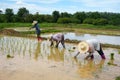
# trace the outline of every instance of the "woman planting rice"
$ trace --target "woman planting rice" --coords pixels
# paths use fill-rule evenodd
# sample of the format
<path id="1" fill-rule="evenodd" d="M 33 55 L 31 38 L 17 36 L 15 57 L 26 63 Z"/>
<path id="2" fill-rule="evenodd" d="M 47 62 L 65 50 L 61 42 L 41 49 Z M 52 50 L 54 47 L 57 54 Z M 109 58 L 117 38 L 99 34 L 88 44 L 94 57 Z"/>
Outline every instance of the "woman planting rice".
<path id="1" fill-rule="evenodd" d="M 65 49 L 64 39 L 64 35 L 62 33 L 58 33 L 53 35 L 52 35 L 50 39 L 51 43 L 50 47 L 51 46 L 55 45 L 53 43 L 55 40 L 56 44 L 57 49 L 60 42 Z"/>
<path id="2" fill-rule="evenodd" d="M 40 36 L 41 31 L 40 30 L 38 23 L 38 21 L 33 21 L 32 25 L 34 25 L 29 29 L 34 28 L 36 29 L 36 32 L 38 41 L 40 41 L 42 38 Z"/>
<path id="3" fill-rule="evenodd" d="M 105 56 L 103 51 L 102 48 L 101 44 L 95 39 L 91 39 L 89 40 L 83 41 L 78 44 L 78 48 L 79 52 L 77 53 L 75 57 L 76 57 L 80 54 L 78 53 L 87 53 L 88 51 L 89 55 L 85 57 L 85 59 L 92 58 L 90 59 L 94 59 L 94 55 L 93 54 L 96 50 L 98 52 L 102 59 L 105 59 Z"/>

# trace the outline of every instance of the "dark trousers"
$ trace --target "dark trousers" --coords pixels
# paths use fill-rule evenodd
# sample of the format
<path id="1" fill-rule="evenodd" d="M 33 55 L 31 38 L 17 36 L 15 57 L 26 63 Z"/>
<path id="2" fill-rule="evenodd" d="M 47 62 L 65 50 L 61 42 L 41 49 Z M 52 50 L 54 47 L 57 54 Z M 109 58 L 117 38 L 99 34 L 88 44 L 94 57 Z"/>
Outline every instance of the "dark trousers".
<path id="1" fill-rule="evenodd" d="M 100 44 L 100 50 L 98 51 L 97 49 L 97 53 L 98 52 L 102 59 L 105 59 L 105 56 L 101 46 Z"/>
<path id="2" fill-rule="evenodd" d="M 100 44 L 100 50 L 95 50 L 98 52 L 102 59 L 105 59 L 105 56 L 101 46 Z M 92 60 L 94 57 L 95 56 L 91 53 L 89 53 L 89 54 L 86 58 L 86 59 L 90 57 Z"/>

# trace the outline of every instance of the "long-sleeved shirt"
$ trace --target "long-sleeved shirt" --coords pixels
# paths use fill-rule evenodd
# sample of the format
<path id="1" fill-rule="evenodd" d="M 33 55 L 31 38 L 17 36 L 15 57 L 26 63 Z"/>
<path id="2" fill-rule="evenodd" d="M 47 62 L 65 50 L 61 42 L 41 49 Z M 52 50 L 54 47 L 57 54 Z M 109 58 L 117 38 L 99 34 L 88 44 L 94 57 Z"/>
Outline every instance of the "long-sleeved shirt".
<path id="1" fill-rule="evenodd" d="M 87 40 L 85 41 L 89 44 L 89 48 L 90 48 L 88 52 L 89 52 L 93 53 L 95 50 L 99 51 L 100 49 L 100 44 L 98 40 L 94 39 L 89 39 L 91 40 Z"/>
<path id="2" fill-rule="evenodd" d="M 39 34 L 40 32 L 40 28 L 38 24 L 36 24 L 31 28 L 35 28 L 36 29 L 36 33 Z"/>
<path id="3" fill-rule="evenodd" d="M 61 33 L 59 33 L 52 36 L 53 41 L 54 40 L 57 41 L 62 41 L 64 37 L 65 36 Z"/>
<path id="4" fill-rule="evenodd" d="M 31 28 L 35 28 L 36 30 L 40 30 L 40 26 L 39 28 L 38 24 L 36 24 Z"/>

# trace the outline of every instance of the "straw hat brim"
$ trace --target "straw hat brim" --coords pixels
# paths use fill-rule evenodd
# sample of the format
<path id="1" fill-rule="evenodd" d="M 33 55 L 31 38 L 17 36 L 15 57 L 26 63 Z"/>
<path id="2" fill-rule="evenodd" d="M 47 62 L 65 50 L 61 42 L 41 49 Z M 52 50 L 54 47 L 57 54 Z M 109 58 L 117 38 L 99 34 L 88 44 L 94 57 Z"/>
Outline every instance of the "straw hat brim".
<path id="1" fill-rule="evenodd" d="M 89 46 L 87 42 L 83 41 L 78 44 L 78 49 L 80 53 L 85 53 L 89 50 Z"/>
<path id="2" fill-rule="evenodd" d="M 38 21 L 33 21 L 32 25 L 34 25 L 38 23 Z"/>

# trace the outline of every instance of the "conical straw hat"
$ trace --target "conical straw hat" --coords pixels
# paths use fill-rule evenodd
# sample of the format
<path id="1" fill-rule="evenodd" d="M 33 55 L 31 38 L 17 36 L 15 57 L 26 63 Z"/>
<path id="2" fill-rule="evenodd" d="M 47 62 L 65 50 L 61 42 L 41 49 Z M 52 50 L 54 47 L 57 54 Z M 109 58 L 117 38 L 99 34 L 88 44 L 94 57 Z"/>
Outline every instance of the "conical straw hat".
<path id="1" fill-rule="evenodd" d="M 85 53 L 89 50 L 89 46 L 87 42 L 83 41 L 78 44 L 78 49 L 80 53 Z"/>
<path id="2" fill-rule="evenodd" d="M 38 23 L 38 21 L 33 21 L 32 25 L 34 25 Z"/>

